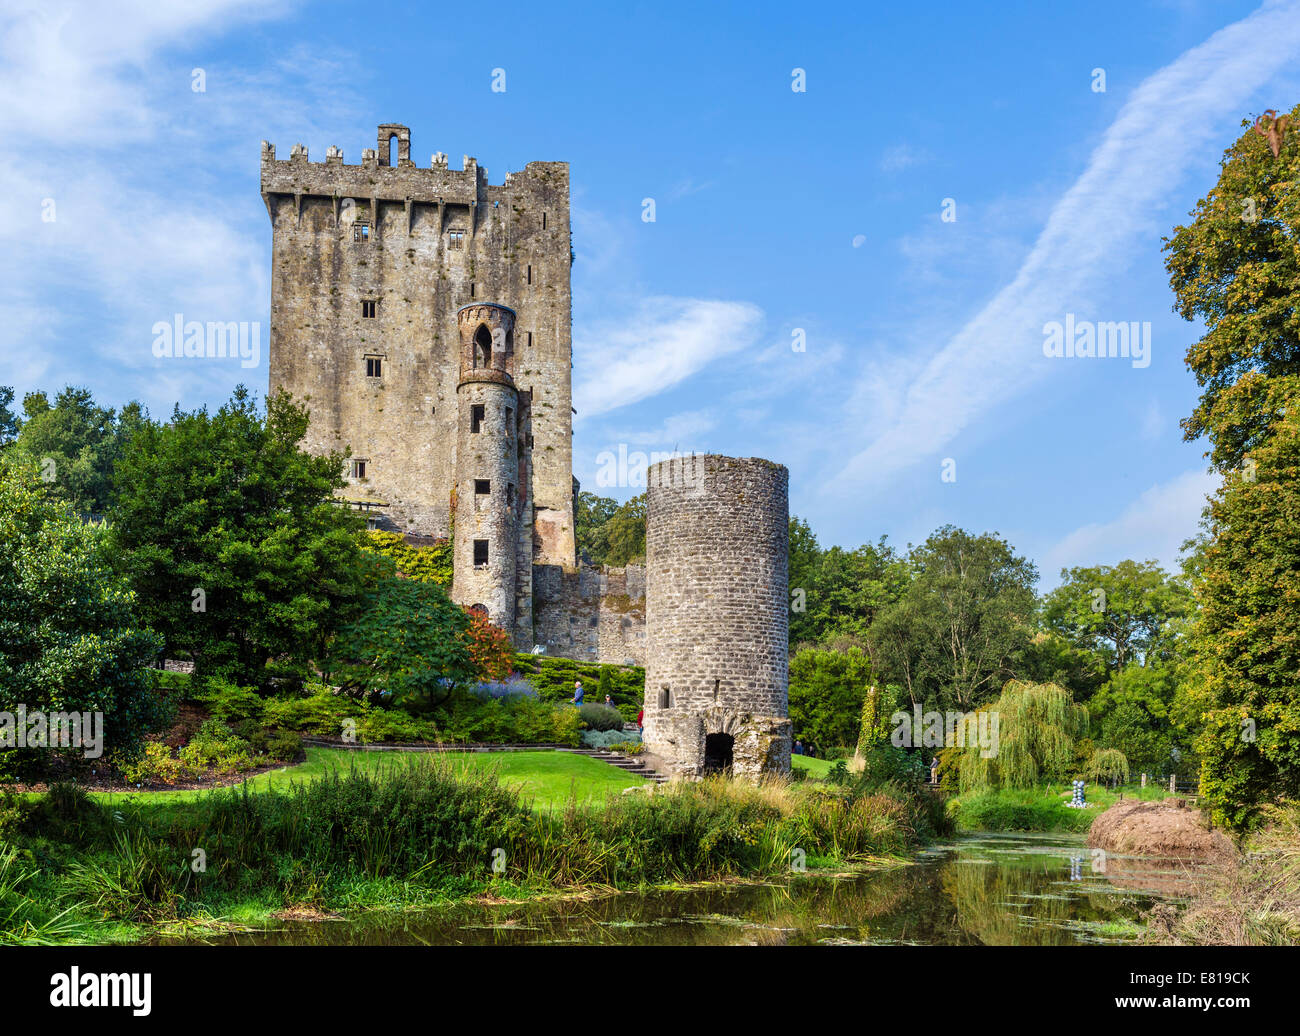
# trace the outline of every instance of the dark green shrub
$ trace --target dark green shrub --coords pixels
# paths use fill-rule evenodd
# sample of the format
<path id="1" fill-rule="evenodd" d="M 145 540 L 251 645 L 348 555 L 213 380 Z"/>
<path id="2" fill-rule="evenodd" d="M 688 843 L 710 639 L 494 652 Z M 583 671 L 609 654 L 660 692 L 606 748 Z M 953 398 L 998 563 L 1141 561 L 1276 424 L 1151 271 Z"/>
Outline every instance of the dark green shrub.
<path id="1" fill-rule="evenodd" d="M 609 731 L 616 730 L 621 731 L 625 721 L 623 717 L 617 710 L 609 708 L 601 704 L 585 704 L 579 707 L 579 715 L 583 723 L 590 729 L 596 731 Z"/>

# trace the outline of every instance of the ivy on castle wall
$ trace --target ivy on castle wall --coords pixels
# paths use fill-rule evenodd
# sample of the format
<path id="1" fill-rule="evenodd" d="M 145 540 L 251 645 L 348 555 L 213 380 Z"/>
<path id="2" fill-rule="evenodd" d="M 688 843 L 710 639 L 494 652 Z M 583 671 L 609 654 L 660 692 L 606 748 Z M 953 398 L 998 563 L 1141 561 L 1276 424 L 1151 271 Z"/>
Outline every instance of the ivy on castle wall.
<path id="1" fill-rule="evenodd" d="M 377 530 L 367 530 L 365 543 L 366 549 L 391 559 L 400 573 L 408 578 L 423 582 L 433 582 L 446 589 L 451 589 L 453 575 L 453 548 L 450 540 L 443 540 L 431 546 L 415 546 L 408 543 L 400 534 Z"/>

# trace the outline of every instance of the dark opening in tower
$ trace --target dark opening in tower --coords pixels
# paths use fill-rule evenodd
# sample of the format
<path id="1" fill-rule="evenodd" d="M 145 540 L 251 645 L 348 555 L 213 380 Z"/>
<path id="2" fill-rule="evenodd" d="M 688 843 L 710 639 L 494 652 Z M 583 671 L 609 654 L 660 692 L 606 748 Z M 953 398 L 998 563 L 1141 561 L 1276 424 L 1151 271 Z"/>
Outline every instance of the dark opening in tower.
<path id="1" fill-rule="evenodd" d="M 491 366 L 492 350 L 492 336 L 487 326 L 481 324 L 475 333 L 474 340 L 475 345 L 474 360 L 475 369 L 482 368 L 487 368 Z"/>
<path id="2" fill-rule="evenodd" d="M 733 763 L 734 737 L 728 733 L 707 734 L 705 744 L 704 773 L 719 773 L 729 771 Z"/>

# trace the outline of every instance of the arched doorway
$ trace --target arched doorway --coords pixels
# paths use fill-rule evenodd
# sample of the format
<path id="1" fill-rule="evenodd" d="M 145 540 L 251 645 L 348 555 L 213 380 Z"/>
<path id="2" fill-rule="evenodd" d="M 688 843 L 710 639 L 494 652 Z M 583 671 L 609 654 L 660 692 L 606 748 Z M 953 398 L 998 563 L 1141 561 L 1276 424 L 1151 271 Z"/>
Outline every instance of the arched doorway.
<path id="1" fill-rule="evenodd" d="M 731 734 L 719 733 L 706 735 L 705 748 L 704 773 L 721 773 L 730 771 L 733 763 L 734 738 Z"/>

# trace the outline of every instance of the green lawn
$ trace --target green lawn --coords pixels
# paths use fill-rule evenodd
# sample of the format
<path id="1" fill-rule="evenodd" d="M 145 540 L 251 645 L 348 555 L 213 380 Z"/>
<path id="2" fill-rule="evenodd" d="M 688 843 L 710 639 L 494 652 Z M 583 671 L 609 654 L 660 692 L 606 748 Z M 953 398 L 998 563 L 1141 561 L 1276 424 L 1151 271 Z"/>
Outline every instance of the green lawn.
<path id="1" fill-rule="evenodd" d="M 808 776 L 812 778 L 824 778 L 833 765 L 832 761 L 800 755 L 791 756 L 792 768 L 807 771 Z"/>
<path id="2" fill-rule="evenodd" d="M 494 768 L 504 784 L 516 787 L 536 809 L 562 808 L 573 795 L 582 803 L 601 802 L 607 794 L 619 794 L 625 788 L 646 782 L 609 764 L 589 757 L 562 752 L 533 751 L 474 753 L 445 753 L 442 757 L 457 767 L 472 769 Z M 390 751 L 367 751 L 308 747 L 306 761 L 297 765 L 256 775 L 247 782 L 250 790 L 259 792 L 287 786 L 290 782 L 315 779 L 336 769 L 345 771 L 354 767 L 374 772 L 395 766 L 411 765 L 428 754 Z M 106 803 L 116 800 L 156 803 L 185 802 L 208 793 L 207 789 L 152 792 L 93 793 Z"/>

